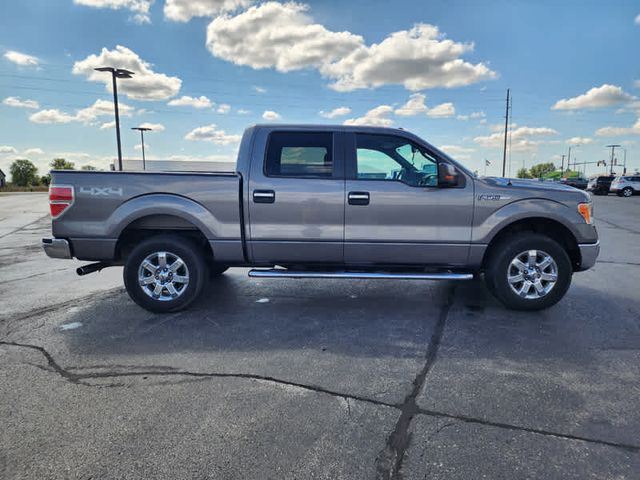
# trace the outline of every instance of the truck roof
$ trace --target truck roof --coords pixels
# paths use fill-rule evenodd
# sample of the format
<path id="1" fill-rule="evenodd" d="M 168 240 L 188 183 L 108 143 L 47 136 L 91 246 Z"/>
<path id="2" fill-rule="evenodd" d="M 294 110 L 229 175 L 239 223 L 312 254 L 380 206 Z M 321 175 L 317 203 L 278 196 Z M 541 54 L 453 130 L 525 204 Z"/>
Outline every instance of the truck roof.
<path id="1" fill-rule="evenodd" d="M 406 134 L 410 132 L 401 128 L 388 127 L 351 125 L 333 124 L 295 124 L 273 123 L 263 123 L 252 125 L 256 128 L 281 129 L 319 130 L 334 131 L 352 131 L 382 134 L 380 133 L 396 134 L 401 131 Z"/>

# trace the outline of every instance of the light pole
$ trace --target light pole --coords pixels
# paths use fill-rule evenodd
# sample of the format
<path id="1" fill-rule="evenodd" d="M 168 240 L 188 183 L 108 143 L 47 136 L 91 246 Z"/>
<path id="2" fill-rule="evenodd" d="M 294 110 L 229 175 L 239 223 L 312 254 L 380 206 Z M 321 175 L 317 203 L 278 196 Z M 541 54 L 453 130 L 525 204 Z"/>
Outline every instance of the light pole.
<path id="1" fill-rule="evenodd" d="M 119 170 L 123 171 L 122 162 L 121 144 L 120 135 L 119 114 L 117 92 L 117 85 L 116 78 L 132 78 L 133 72 L 124 69 L 120 69 L 112 67 L 100 67 L 93 70 L 104 72 L 111 72 L 112 76 L 112 80 L 114 101 L 115 119 L 117 143 L 118 155 L 118 160 Z"/>
<path id="2" fill-rule="evenodd" d="M 610 175 L 613 174 L 613 168 L 614 158 L 615 148 L 618 148 L 622 146 L 617 144 L 611 144 L 613 145 L 608 145 L 605 147 L 610 148 L 611 148 L 610 170 Z"/>
<path id="3" fill-rule="evenodd" d="M 144 148 L 144 132 L 146 131 L 150 131 L 153 129 L 146 127 L 133 127 L 130 129 L 139 131 L 141 136 L 142 160 L 143 158 L 143 170 L 146 170 L 145 149 Z"/>

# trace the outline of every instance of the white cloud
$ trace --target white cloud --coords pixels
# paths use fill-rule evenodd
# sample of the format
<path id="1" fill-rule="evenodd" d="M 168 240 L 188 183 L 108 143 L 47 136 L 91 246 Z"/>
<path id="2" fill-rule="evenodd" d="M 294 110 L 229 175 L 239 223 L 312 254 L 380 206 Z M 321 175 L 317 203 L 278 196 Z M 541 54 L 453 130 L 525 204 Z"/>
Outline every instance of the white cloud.
<path id="1" fill-rule="evenodd" d="M 12 146 L 4 145 L 0 145 L 0 154 L 15 154 L 19 151 Z"/>
<path id="2" fill-rule="evenodd" d="M 321 74 L 333 81 L 332 88 L 342 91 L 376 87 L 388 84 L 400 84 L 411 90 L 439 87 L 457 87 L 497 77 L 484 63 L 472 64 L 460 59 L 461 54 L 473 51 L 473 43 L 458 43 L 445 38 L 434 25 L 417 24 L 412 29 L 391 34 L 380 43 L 367 46 L 362 37 L 347 31 L 334 32 L 317 23 L 306 13 L 308 6 L 292 2 L 280 3 L 271 1 L 251 8 L 235 16 L 226 15 L 218 17 L 211 22 L 207 31 L 207 47 L 213 55 L 236 64 L 249 66 L 255 69 L 272 68 L 282 72 L 307 68 L 317 68 Z"/>
<path id="3" fill-rule="evenodd" d="M 164 7 L 164 14 L 167 19 L 180 22 L 188 22 L 194 17 L 215 17 L 221 13 L 234 11 L 241 7 L 246 7 L 252 3 L 252 0 L 166 0 Z"/>
<path id="4" fill-rule="evenodd" d="M 268 91 L 264 88 L 259 86 L 254 86 L 252 87 L 255 92 L 262 94 L 267 92 Z"/>
<path id="5" fill-rule="evenodd" d="M 443 145 L 438 148 L 446 153 L 458 159 L 464 160 L 471 158 L 470 153 L 476 152 L 474 148 L 465 147 L 456 145 Z"/>
<path id="6" fill-rule="evenodd" d="M 511 138 L 506 140 L 511 147 L 512 151 L 516 152 L 529 151 L 535 150 L 542 140 L 535 140 L 538 138 L 551 136 L 559 134 L 556 130 L 546 127 L 533 127 L 522 126 L 513 129 L 510 134 Z M 483 147 L 488 148 L 503 148 L 504 134 L 500 132 L 496 132 L 488 136 L 480 136 L 474 138 L 474 142 Z"/>
<path id="7" fill-rule="evenodd" d="M 163 131 L 165 130 L 165 126 L 163 124 L 146 122 L 139 125 L 139 127 L 145 128 L 149 128 L 153 131 Z"/>
<path id="8" fill-rule="evenodd" d="M 42 149 L 38 148 L 30 148 L 23 151 L 22 154 L 26 156 L 41 155 L 45 154 L 44 153 L 44 151 Z"/>
<path id="9" fill-rule="evenodd" d="M 196 97 L 186 96 L 182 96 L 182 97 L 171 100 L 168 103 L 169 106 L 190 106 L 197 109 L 211 108 L 213 105 L 210 99 L 205 96 Z"/>
<path id="10" fill-rule="evenodd" d="M 395 114 L 401 116 L 414 116 L 422 113 L 426 113 L 428 109 L 425 103 L 426 95 L 419 93 L 415 93 L 410 96 L 408 100 L 404 105 L 399 108 L 395 110 Z"/>
<path id="11" fill-rule="evenodd" d="M 102 123 L 99 128 L 101 130 L 115 128 L 115 119 L 114 121 L 106 122 Z"/>
<path id="12" fill-rule="evenodd" d="M 230 112 L 231 108 L 231 106 L 227 104 L 221 104 L 217 107 L 216 112 L 222 114 L 226 114 Z"/>
<path id="13" fill-rule="evenodd" d="M 269 121 L 275 121 L 281 119 L 281 115 L 274 111 L 268 110 L 262 114 L 262 118 Z"/>
<path id="14" fill-rule="evenodd" d="M 346 125 L 363 125 L 387 127 L 392 125 L 393 121 L 389 117 L 394 111 L 393 107 L 386 105 L 381 105 L 368 111 L 364 116 L 356 118 L 348 119 L 343 122 Z"/>
<path id="15" fill-rule="evenodd" d="M 459 120 L 466 121 L 470 119 L 481 119 L 481 121 L 485 119 L 487 114 L 483 111 L 478 111 L 476 112 L 472 112 L 471 114 L 457 115 L 457 119 Z"/>
<path id="16" fill-rule="evenodd" d="M 329 61 L 334 61 L 354 50 L 363 42 L 362 37 L 346 32 L 333 32 L 318 24 L 305 14 L 308 6 L 294 3 L 267 2 L 258 6 L 254 6 L 235 16 L 226 15 L 218 17 L 211 22 L 207 30 L 207 47 L 214 56 L 227 60 L 239 65 L 246 65 L 256 69 L 275 67 L 278 71 L 285 72 L 314 66 L 318 67 Z"/>
<path id="17" fill-rule="evenodd" d="M 90 124 L 95 121 L 100 117 L 114 115 L 114 109 L 113 102 L 98 99 L 91 106 L 77 110 L 75 114 L 72 114 L 55 109 L 46 109 L 33 113 L 29 118 L 33 123 L 46 124 L 63 124 L 73 122 L 81 122 L 85 124 Z M 132 115 L 134 109 L 130 106 L 123 103 L 119 102 L 119 115 L 128 116 Z M 100 128 L 112 128 L 107 124 L 102 124 Z"/>
<path id="18" fill-rule="evenodd" d="M 39 106 L 38 102 L 34 100 L 24 99 L 24 100 L 19 97 L 8 96 L 1 102 L 5 105 L 12 107 L 21 108 L 37 109 Z"/>
<path id="19" fill-rule="evenodd" d="M 552 110 L 571 110 L 591 108 L 597 108 L 606 107 L 623 103 L 633 100 L 635 97 L 623 91 L 622 87 L 608 84 L 604 84 L 599 87 L 595 87 L 583 94 L 569 99 L 561 99 L 552 106 Z"/>
<path id="20" fill-rule="evenodd" d="M 347 115 L 351 113 L 351 109 L 347 107 L 343 106 L 341 106 L 327 112 L 323 111 L 319 111 L 319 115 L 325 118 L 331 119 Z"/>
<path id="21" fill-rule="evenodd" d="M 399 84 L 412 91 L 440 87 L 450 88 L 468 85 L 476 82 L 496 78 L 496 73 L 490 70 L 484 63 L 472 64 L 461 59 L 460 55 L 473 50 L 474 45 L 470 43 L 458 43 L 445 38 L 436 26 L 425 24 L 416 24 L 412 29 L 393 33 L 384 39 L 381 43 L 368 46 L 362 45 L 335 63 L 325 64 L 321 70 L 324 75 L 334 80 L 332 87 L 339 91 L 349 91 L 361 88 L 370 88 L 390 84 Z"/>
<path id="22" fill-rule="evenodd" d="M 565 142 L 569 145 L 584 145 L 589 144 L 593 142 L 593 139 L 588 137 L 573 137 L 569 139 Z"/>
<path id="23" fill-rule="evenodd" d="M 640 14 L 638 14 L 635 18 L 635 23 L 636 25 L 640 25 Z"/>
<path id="24" fill-rule="evenodd" d="M 35 66 L 39 65 L 40 61 L 37 57 L 15 51 L 10 50 L 5 52 L 4 57 L 8 60 L 18 65 L 23 66 Z"/>
<path id="25" fill-rule="evenodd" d="M 91 55 L 81 61 L 75 62 L 72 72 L 79 75 L 85 75 L 89 81 L 103 82 L 107 90 L 111 92 L 112 84 L 112 78 L 110 72 L 98 72 L 93 69 L 97 67 L 110 66 L 126 69 L 134 72 L 133 78 L 118 80 L 118 91 L 135 100 L 165 100 L 178 94 L 181 87 L 182 81 L 177 77 L 171 77 L 164 74 L 154 72 L 151 64 L 142 60 L 134 51 L 119 45 L 113 50 L 102 49 L 100 55 Z"/>
<path id="26" fill-rule="evenodd" d="M 634 84 L 635 88 L 640 88 L 640 80 L 635 80 Z"/>
<path id="27" fill-rule="evenodd" d="M 595 133 L 595 135 L 608 137 L 615 136 L 640 135 L 640 117 L 633 126 L 629 127 L 605 127 L 598 129 Z"/>
<path id="28" fill-rule="evenodd" d="M 251 113 L 251 111 L 250 110 L 242 109 L 238 109 L 237 112 L 240 115 L 247 115 Z"/>
<path id="29" fill-rule="evenodd" d="M 41 124 L 62 124 L 71 122 L 76 121 L 76 117 L 63 112 L 57 109 L 45 109 L 32 114 L 29 118 L 30 122 Z"/>
<path id="30" fill-rule="evenodd" d="M 96 8 L 106 8 L 115 10 L 124 9 L 131 11 L 133 15 L 129 19 L 137 24 L 150 23 L 149 9 L 154 0 L 74 0 L 75 4 Z"/>
<path id="31" fill-rule="evenodd" d="M 185 137 L 186 140 L 197 141 L 207 141 L 219 145 L 226 145 L 235 144 L 239 142 L 241 138 L 241 135 L 237 135 L 227 134 L 224 130 L 218 129 L 214 123 L 209 125 L 196 128 L 190 132 Z"/>
<path id="32" fill-rule="evenodd" d="M 434 118 L 445 118 L 452 117 L 455 113 L 455 108 L 452 102 L 446 102 L 429 109 L 427 112 L 427 116 Z"/>

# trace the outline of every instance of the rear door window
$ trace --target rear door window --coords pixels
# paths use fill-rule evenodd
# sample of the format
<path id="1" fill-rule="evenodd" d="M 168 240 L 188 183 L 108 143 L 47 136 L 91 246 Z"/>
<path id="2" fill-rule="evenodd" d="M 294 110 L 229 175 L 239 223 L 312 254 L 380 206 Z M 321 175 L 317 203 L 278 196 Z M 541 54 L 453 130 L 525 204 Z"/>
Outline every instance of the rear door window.
<path id="1" fill-rule="evenodd" d="M 333 141 L 333 134 L 329 132 L 273 132 L 270 136 L 267 148 L 265 170 L 266 176 L 283 177 L 322 178 L 334 178 Z"/>

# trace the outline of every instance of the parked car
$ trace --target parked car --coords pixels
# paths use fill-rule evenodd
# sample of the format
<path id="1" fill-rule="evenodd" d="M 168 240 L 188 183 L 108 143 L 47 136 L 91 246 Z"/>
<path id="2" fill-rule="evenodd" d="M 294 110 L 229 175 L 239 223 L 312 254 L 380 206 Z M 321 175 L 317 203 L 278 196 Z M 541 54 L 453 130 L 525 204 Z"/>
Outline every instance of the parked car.
<path id="1" fill-rule="evenodd" d="M 566 177 L 568 178 L 563 178 L 561 179 L 561 183 L 576 188 L 583 190 L 585 190 L 586 189 L 588 184 L 588 180 L 582 177 Z"/>
<path id="2" fill-rule="evenodd" d="M 81 275 L 112 265 L 124 265 L 124 283 L 133 301 L 155 313 L 184 309 L 199 295 L 208 277 L 222 274 L 229 267 L 253 267 L 248 276 L 260 278 L 309 278 L 469 280 L 482 273 L 490 291 L 509 308 L 535 310 L 555 304 L 568 291 L 573 273 L 593 267 L 599 252 L 598 234 L 593 224 L 591 196 L 566 185 L 498 178 L 478 178 L 442 151 L 407 131 L 389 128 L 341 126 L 263 125 L 249 127 L 242 136 L 235 172 L 207 173 L 53 171 L 50 192 L 53 238 L 43 239 L 44 251 L 51 257 L 98 261 L 77 269 Z"/>
<path id="3" fill-rule="evenodd" d="M 614 178 L 614 176 L 597 175 L 590 178 L 587 187 L 587 191 L 591 191 L 595 195 L 606 195 L 609 193 L 611 184 Z"/>
<path id="4" fill-rule="evenodd" d="M 610 191 L 617 194 L 619 196 L 629 197 L 635 194 L 640 193 L 640 175 L 626 175 L 615 177 L 611 185 Z"/>

